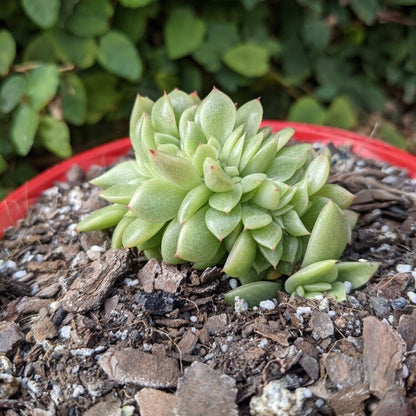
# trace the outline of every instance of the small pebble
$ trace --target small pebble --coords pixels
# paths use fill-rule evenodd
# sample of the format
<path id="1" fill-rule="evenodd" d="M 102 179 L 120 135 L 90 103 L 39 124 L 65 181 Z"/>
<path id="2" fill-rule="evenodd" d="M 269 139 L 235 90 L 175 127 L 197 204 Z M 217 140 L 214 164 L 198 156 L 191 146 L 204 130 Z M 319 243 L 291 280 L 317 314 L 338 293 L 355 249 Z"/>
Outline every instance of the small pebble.
<path id="1" fill-rule="evenodd" d="M 229 347 L 227 344 L 223 344 L 222 346 L 221 344 L 221 350 L 223 353 L 227 352 L 227 351 Z"/>
<path id="2" fill-rule="evenodd" d="M 407 273 L 412 271 L 413 269 L 412 265 L 408 264 L 397 264 L 396 267 L 397 272 L 402 273 Z"/>
<path id="3" fill-rule="evenodd" d="M 231 289 L 235 289 L 238 285 L 238 283 L 237 279 L 232 278 L 230 279 L 229 280 L 229 285 Z"/>
<path id="4" fill-rule="evenodd" d="M 307 314 L 311 313 L 311 308 L 309 307 L 298 307 L 296 311 L 296 314 L 299 315 Z"/>
<path id="5" fill-rule="evenodd" d="M 259 347 L 261 348 L 265 348 L 267 346 L 268 342 L 268 340 L 264 338 L 259 342 Z"/>
<path id="6" fill-rule="evenodd" d="M 193 315 L 191 316 L 190 316 L 189 320 L 194 323 L 196 323 L 198 321 L 198 317 Z"/>
<path id="7" fill-rule="evenodd" d="M 409 291 L 408 293 L 407 291 L 407 295 L 410 301 L 414 304 L 416 304 L 416 293 L 412 291 Z"/>
<path id="8" fill-rule="evenodd" d="M 248 304 L 244 299 L 239 297 L 240 296 L 236 296 L 235 299 L 234 306 L 235 312 L 240 313 L 248 310 Z"/>
<path id="9" fill-rule="evenodd" d="M 15 279 L 20 279 L 26 276 L 27 275 L 27 271 L 25 270 L 19 270 L 15 272 L 14 272 L 12 276 Z"/>
<path id="10" fill-rule="evenodd" d="M 69 325 L 65 325 L 67 326 L 63 326 L 59 331 L 59 337 L 65 339 L 69 339 L 71 334 L 71 326 Z"/>
<path id="11" fill-rule="evenodd" d="M 93 355 L 94 351 L 94 349 L 90 348 L 79 348 L 81 349 L 70 350 L 71 355 L 76 356 L 80 356 L 89 357 Z"/>
<path id="12" fill-rule="evenodd" d="M 400 297 L 391 301 L 391 307 L 395 310 L 402 309 L 407 305 L 407 301 L 404 297 Z"/>
<path id="13" fill-rule="evenodd" d="M 261 301 L 259 304 L 260 307 L 267 310 L 274 310 L 276 306 L 274 302 L 271 300 L 263 300 L 265 301 Z"/>
<path id="14" fill-rule="evenodd" d="M 73 391 L 72 396 L 73 398 L 77 398 L 84 393 L 85 390 L 83 386 L 81 385 L 77 385 L 73 386 Z"/>
<path id="15" fill-rule="evenodd" d="M 346 294 L 350 294 L 352 289 L 352 283 L 348 281 L 344 281 L 344 285 L 346 293 Z"/>
<path id="16" fill-rule="evenodd" d="M 138 285 L 139 282 L 138 279 L 134 279 L 126 278 L 124 280 L 125 285 L 129 287 L 133 287 L 137 285 Z"/>

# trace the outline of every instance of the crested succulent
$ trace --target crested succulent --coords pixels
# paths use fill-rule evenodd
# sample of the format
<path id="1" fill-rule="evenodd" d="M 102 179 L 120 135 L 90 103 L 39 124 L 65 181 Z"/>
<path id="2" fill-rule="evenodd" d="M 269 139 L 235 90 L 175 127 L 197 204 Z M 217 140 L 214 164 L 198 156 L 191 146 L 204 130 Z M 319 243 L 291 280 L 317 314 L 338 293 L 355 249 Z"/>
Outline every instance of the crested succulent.
<path id="1" fill-rule="evenodd" d="M 376 263 L 337 262 L 351 238 L 351 233 L 358 216 L 348 208 L 354 196 L 339 185 L 327 183 L 331 157 L 326 147 L 317 153 L 309 143 L 287 144 L 295 132 L 291 127 L 275 132 L 268 127 L 261 127 L 263 110 L 258 98 L 237 108 L 227 95 L 214 88 L 202 102 L 196 94 L 188 94 L 177 89 L 154 101 L 138 95 L 133 108 L 130 121 L 130 137 L 135 156 L 134 160 L 121 162 L 91 182 L 104 189 L 100 195 L 112 204 L 90 214 L 77 225 L 80 232 L 114 227 L 112 237 L 113 248 L 136 247 L 148 258 L 155 257 L 170 264 L 193 263 L 194 268 L 201 269 L 220 264 L 226 274 L 239 279 L 242 285 L 225 296 L 231 303 L 237 295 L 248 300 L 248 304 L 256 304 L 263 298 L 274 297 L 281 286 L 281 277 L 287 277 L 284 286 L 287 292 L 310 298 L 325 292 L 339 300 L 345 299 L 344 281 L 349 280 L 354 289 L 365 284 L 378 267 Z"/>

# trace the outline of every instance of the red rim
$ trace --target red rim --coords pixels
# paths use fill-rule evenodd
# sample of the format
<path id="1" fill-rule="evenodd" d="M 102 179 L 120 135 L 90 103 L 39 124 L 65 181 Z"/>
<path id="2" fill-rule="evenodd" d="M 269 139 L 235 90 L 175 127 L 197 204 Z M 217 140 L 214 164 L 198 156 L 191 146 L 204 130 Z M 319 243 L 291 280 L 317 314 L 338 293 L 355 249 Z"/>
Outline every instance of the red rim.
<path id="1" fill-rule="evenodd" d="M 16 223 L 17 220 L 24 217 L 29 207 L 33 204 L 43 191 L 51 187 L 58 181 L 65 181 L 67 171 L 75 164 L 85 170 L 94 165 L 106 166 L 114 162 L 120 157 L 126 154 L 130 148 L 130 138 L 123 138 L 81 153 L 46 170 L 17 189 L 0 202 L 0 239 L 6 228 Z M 416 178 L 416 157 L 402 150 L 396 148 L 384 142 L 348 131 L 330 127 L 283 121 L 265 120 L 263 124 L 271 127 L 275 131 L 287 127 L 292 127 L 296 130 L 295 137 L 298 141 L 319 142 L 326 144 L 331 142 L 335 145 L 350 144 L 353 152 L 363 158 L 369 158 L 387 162 L 391 165 L 406 169 L 411 177 Z"/>

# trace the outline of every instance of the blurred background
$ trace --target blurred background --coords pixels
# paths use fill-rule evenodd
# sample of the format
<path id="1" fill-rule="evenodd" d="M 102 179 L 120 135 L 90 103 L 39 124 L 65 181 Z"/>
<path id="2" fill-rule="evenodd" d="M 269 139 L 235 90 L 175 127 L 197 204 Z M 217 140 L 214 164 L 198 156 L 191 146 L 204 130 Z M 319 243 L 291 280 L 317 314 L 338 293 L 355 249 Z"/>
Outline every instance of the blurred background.
<path id="1" fill-rule="evenodd" d="M 137 92 L 154 99 L 175 87 L 204 96 L 215 86 L 228 94 L 238 103 L 260 96 L 266 119 L 282 119 L 334 126 L 377 137 L 416 154 L 416 0 L 211 0 L 207 1 L 149 0 L 2 0 L 0 10 L 0 199 L 13 189 L 43 169 L 78 152 L 128 134 L 128 118 Z"/>

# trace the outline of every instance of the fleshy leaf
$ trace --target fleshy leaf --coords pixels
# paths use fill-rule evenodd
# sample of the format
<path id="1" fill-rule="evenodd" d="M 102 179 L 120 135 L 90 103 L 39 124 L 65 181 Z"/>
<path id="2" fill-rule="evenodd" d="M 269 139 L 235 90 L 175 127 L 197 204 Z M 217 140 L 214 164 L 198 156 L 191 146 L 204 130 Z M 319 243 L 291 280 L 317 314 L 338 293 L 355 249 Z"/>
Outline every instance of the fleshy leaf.
<path id="1" fill-rule="evenodd" d="M 244 133 L 244 125 L 241 125 L 235 129 L 226 139 L 222 147 L 220 155 L 220 159 L 224 161 L 228 160 L 230 154 L 236 144 Z"/>
<path id="2" fill-rule="evenodd" d="M 232 247 L 232 248 L 227 258 L 223 268 L 224 272 L 233 277 L 238 277 L 242 276 L 247 273 L 250 269 L 255 259 L 256 255 L 256 243 L 248 231 L 242 231 L 239 235 Z"/>
<path id="3" fill-rule="evenodd" d="M 258 247 L 261 253 L 264 257 L 272 266 L 275 269 L 281 258 L 283 252 L 283 248 L 281 244 L 280 244 L 273 250 L 268 248 L 260 245 Z"/>
<path id="4" fill-rule="evenodd" d="M 127 212 L 126 206 L 115 204 L 112 205 L 109 205 L 94 211 L 78 223 L 76 227 L 78 231 L 89 231 L 100 230 L 112 227 L 118 224 L 121 219 Z"/>
<path id="5" fill-rule="evenodd" d="M 252 137 L 251 137 L 247 140 L 245 140 L 245 142 L 242 154 L 240 160 L 239 165 L 239 169 L 243 171 L 251 159 L 257 152 L 261 145 L 263 141 L 263 132 L 261 132 L 256 135 Z"/>
<path id="6" fill-rule="evenodd" d="M 242 211 L 240 203 L 228 213 L 224 213 L 213 208 L 209 208 L 206 212 L 205 220 L 208 228 L 217 238 L 221 241 L 226 237 L 234 230 L 241 220 L 241 213 Z"/>
<path id="7" fill-rule="evenodd" d="M 221 243 L 211 232 L 206 225 L 205 218 L 207 208 L 202 208 L 188 220 L 183 224 L 179 236 L 177 248 L 177 255 L 185 260 L 198 263 L 208 261 L 215 255 Z"/>
<path id="8" fill-rule="evenodd" d="M 346 189 L 339 185 L 335 184 L 325 184 L 315 195 L 323 196 L 333 200 L 341 209 L 345 209 L 350 206 L 354 199 L 354 195 Z"/>
<path id="9" fill-rule="evenodd" d="M 165 178 L 181 189 L 190 190 L 201 183 L 201 179 L 197 171 L 191 162 L 184 158 L 153 150 L 150 150 L 150 159 L 158 172 Z"/>
<path id="10" fill-rule="evenodd" d="M 127 214 L 123 216 L 115 227 L 112 234 L 111 241 L 111 247 L 113 248 L 120 249 L 123 247 L 122 240 L 122 235 L 126 227 L 132 222 L 136 219 L 136 217 L 131 215 Z"/>
<path id="11" fill-rule="evenodd" d="M 282 231 L 281 227 L 274 222 L 272 222 L 265 227 L 251 230 L 251 234 L 255 241 L 259 244 L 272 250 L 274 250 L 280 241 L 282 237 Z"/>
<path id="12" fill-rule="evenodd" d="M 164 133 L 170 134 L 178 138 L 179 133 L 174 110 L 167 94 L 166 93 L 155 102 L 152 109 L 151 118 L 152 124 L 155 130 Z"/>
<path id="13" fill-rule="evenodd" d="M 177 124 L 179 125 L 180 118 L 184 111 L 188 108 L 193 107 L 194 103 L 192 99 L 189 95 L 179 89 L 175 89 L 168 94 L 170 102 L 174 111 Z"/>
<path id="14" fill-rule="evenodd" d="M 301 267 L 324 260 L 331 259 L 338 259 L 343 252 L 349 240 L 350 232 L 350 228 L 342 212 L 332 200 L 329 200 L 319 214 L 311 233 Z"/>
<path id="15" fill-rule="evenodd" d="M 282 215 L 282 219 L 285 230 L 289 233 L 294 236 L 300 236 L 309 235 L 309 232 L 304 225 L 295 210 L 291 210 Z"/>
<path id="16" fill-rule="evenodd" d="M 168 221 L 176 216 L 180 205 L 187 192 L 179 188 L 164 179 L 153 178 L 142 183 L 133 196 L 129 204 L 129 208 L 133 211 L 134 214 L 146 221 L 158 223 Z"/>
<path id="17" fill-rule="evenodd" d="M 349 281 L 353 290 L 361 287 L 367 283 L 378 269 L 379 264 L 374 262 L 341 262 L 336 264 L 338 275 L 337 280 L 342 282 Z"/>
<path id="18" fill-rule="evenodd" d="M 128 248 L 136 246 L 148 240 L 152 237 L 164 226 L 164 222 L 159 223 L 151 222 L 146 221 L 140 218 L 136 218 L 136 219 L 127 225 L 122 234 L 122 242 L 123 246 Z"/>
<path id="19" fill-rule="evenodd" d="M 225 192 L 221 192 L 215 193 L 210 197 L 209 201 L 209 205 L 213 208 L 217 210 L 221 211 L 227 214 L 240 202 L 242 194 L 242 186 L 238 183 L 234 185 L 232 190 Z"/>
<path id="20" fill-rule="evenodd" d="M 260 127 L 261 122 L 263 117 L 263 108 L 258 98 L 253 100 L 249 101 L 237 109 L 235 126 L 244 125 L 244 130 L 246 133 L 246 135 L 249 139 L 257 133 Z"/>
<path id="21" fill-rule="evenodd" d="M 308 194 L 312 195 L 319 191 L 323 187 L 327 180 L 329 175 L 330 165 L 329 159 L 326 154 L 322 153 L 312 160 L 306 170 L 305 176 L 308 180 Z"/>
<path id="22" fill-rule="evenodd" d="M 113 167 L 99 176 L 95 178 L 90 181 L 93 185 L 101 187 L 105 189 L 120 183 L 126 183 L 138 180 L 140 177 L 138 172 L 137 165 L 136 161 L 123 161 Z"/>
<path id="23" fill-rule="evenodd" d="M 310 284 L 318 282 L 324 282 L 331 283 L 335 281 L 337 277 L 337 269 L 335 266 L 336 260 L 325 260 L 318 262 L 314 263 L 302 268 L 298 271 L 290 276 L 285 283 L 285 290 L 290 294 L 294 292 L 297 286 L 301 285 Z"/>
<path id="24" fill-rule="evenodd" d="M 224 299 L 230 304 L 233 305 L 237 297 L 246 301 L 249 307 L 259 306 L 260 302 L 264 300 L 276 298 L 279 290 L 282 288 L 280 282 L 260 281 L 246 284 L 238 287 L 228 292 L 224 295 Z"/>
<path id="25" fill-rule="evenodd" d="M 242 219 L 245 229 L 258 229 L 264 227 L 272 222 L 272 217 L 265 211 L 250 204 L 246 204 L 243 206 Z"/>
<path id="26" fill-rule="evenodd" d="M 182 259 L 177 255 L 177 246 L 178 242 L 179 234 L 181 230 L 181 225 L 177 219 L 173 219 L 168 225 L 163 235 L 161 243 L 161 253 L 163 260 L 169 264 L 180 264 L 186 261 Z"/>
<path id="27" fill-rule="evenodd" d="M 154 104 L 153 100 L 149 99 L 148 97 L 144 97 L 139 94 L 136 97 L 130 117 L 129 123 L 129 127 L 130 137 L 135 129 L 136 125 L 144 112 L 150 115 Z"/>
<path id="28" fill-rule="evenodd" d="M 275 157 L 277 149 L 278 141 L 276 137 L 263 143 L 259 150 L 251 159 L 247 164 L 242 172 L 243 176 L 254 173 L 266 172 L 269 166 Z"/>
<path id="29" fill-rule="evenodd" d="M 203 168 L 205 183 L 207 187 L 211 190 L 215 192 L 223 192 L 230 191 L 234 186 L 234 182 L 224 171 L 217 160 L 207 157 L 203 164 Z"/>
<path id="30" fill-rule="evenodd" d="M 332 297 L 336 299 L 339 302 L 346 300 L 346 291 L 345 286 L 342 282 L 338 281 L 334 281 L 332 285 L 332 289 L 328 291 L 327 290 L 327 295 Z"/>
<path id="31" fill-rule="evenodd" d="M 236 118 L 236 111 L 234 103 L 227 95 L 216 89 L 213 89 L 207 97 L 202 102 L 197 113 L 199 114 L 199 121 L 204 132 L 207 137 L 213 136 L 222 144 L 224 144 L 226 140 L 233 130 Z"/>
<path id="32" fill-rule="evenodd" d="M 181 224 L 188 220 L 192 216 L 203 206 L 207 203 L 209 199 L 212 194 L 212 191 L 208 189 L 206 185 L 202 183 L 189 191 L 183 199 L 179 208 L 178 213 L 178 219 Z"/>
<path id="33" fill-rule="evenodd" d="M 140 180 L 139 180 L 128 183 L 121 183 L 117 184 L 105 189 L 104 191 L 100 193 L 100 196 L 110 202 L 115 203 L 127 205 L 131 199 L 141 182 Z"/>
<path id="34" fill-rule="evenodd" d="M 247 193 L 252 191 L 258 187 L 259 187 L 262 182 L 266 179 L 267 175 L 263 173 L 255 173 L 246 176 L 242 178 L 241 183 L 243 193 Z"/>
<path id="35" fill-rule="evenodd" d="M 270 180 L 266 178 L 260 185 L 257 189 L 255 195 L 251 201 L 256 204 L 262 208 L 273 211 L 276 210 L 279 205 L 280 197 L 280 189 Z"/>

